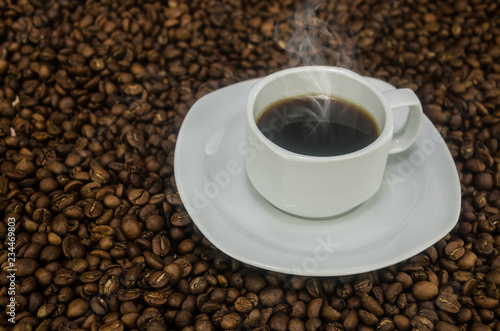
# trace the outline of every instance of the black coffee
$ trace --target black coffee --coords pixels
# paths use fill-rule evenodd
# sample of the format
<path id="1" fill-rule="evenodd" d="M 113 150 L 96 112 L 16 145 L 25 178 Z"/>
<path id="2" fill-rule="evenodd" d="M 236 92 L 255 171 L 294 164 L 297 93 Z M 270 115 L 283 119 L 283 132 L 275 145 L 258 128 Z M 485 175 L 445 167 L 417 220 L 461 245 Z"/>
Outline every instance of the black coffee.
<path id="1" fill-rule="evenodd" d="M 324 95 L 294 97 L 278 101 L 267 108 L 257 120 L 257 125 L 265 136 L 280 147 L 299 154 L 314 156 L 332 156 L 350 153 L 362 149 L 377 139 L 379 135 L 379 130 L 373 118 L 363 108 L 344 100 L 332 98 Z"/>

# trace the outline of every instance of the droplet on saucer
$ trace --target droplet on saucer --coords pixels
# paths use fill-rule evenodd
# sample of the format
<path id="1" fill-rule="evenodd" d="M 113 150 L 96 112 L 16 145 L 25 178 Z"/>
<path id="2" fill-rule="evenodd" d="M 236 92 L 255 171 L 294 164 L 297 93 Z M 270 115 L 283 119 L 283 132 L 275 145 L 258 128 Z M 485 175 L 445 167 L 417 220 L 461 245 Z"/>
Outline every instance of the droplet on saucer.
<path id="1" fill-rule="evenodd" d="M 224 127 L 215 132 L 207 141 L 205 147 L 205 151 L 207 155 L 212 155 L 216 154 L 219 149 L 221 143 L 224 136 L 226 132 L 226 128 Z"/>

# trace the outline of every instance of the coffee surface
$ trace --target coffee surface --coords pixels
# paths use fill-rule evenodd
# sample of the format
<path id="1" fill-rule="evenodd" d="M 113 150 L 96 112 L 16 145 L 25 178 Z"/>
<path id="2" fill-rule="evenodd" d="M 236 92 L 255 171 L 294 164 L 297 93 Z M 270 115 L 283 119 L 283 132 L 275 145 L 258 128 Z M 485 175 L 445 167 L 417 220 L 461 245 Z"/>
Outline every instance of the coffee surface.
<path id="1" fill-rule="evenodd" d="M 364 148 L 376 140 L 379 135 L 379 130 L 373 118 L 362 108 L 345 100 L 332 98 L 325 95 L 317 95 L 313 96 L 301 96 L 281 100 L 271 105 L 263 111 L 257 120 L 257 126 L 266 137 L 278 146 L 295 153 L 312 156 L 333 156 L 351 153 Z"/>

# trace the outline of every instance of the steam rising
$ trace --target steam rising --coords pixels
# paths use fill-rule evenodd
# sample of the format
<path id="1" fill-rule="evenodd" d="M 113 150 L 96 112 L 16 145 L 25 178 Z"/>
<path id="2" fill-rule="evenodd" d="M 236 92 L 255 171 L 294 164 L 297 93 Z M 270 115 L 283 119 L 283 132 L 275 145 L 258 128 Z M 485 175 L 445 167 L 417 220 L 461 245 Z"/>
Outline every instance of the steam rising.
<path id="1" fill-rule="evenodd" d="M 292 60 L 295 55 L 300 59 L 302 65 L 322 65 L 341 66 L 347 68 L 352 67 L 353 53 L 352 32 L 349 26 L 339 28 L 339 31 L 335 31 L 330 22 L 334 20 L 333 12 L 329 13 L 322 9 L 322 5 L 326 1 L 320 0 L 307 1 L 296 10 L 293 21 L 288 22 L 292 30 L 292 34 L 287 41 L 285 36 L 281 35 L 279 29 L 279 24 L 275 24 L 275 32 L 274 39 L 283 49 L 290 53 Z M 347 38 L 342 38 L 342 35 L 347 36 Z M 326 16 L 323 20 L 319 14 L 324 17 Z"/>
<path id="2" fill-rule="evenodd" d="M 345 68 L 351 68 L 353 56 L 352 38 L 342 38 L 341 34 L 349 36 L 353 34 L 347 26 L 336 32 L 329 21 L 334 19 L 333 12 L 328 13 L 324 9 L 324 0 L 307 1 L 296 10 L 293 21 L 288 22 L 292 29 L 292 34 L 287 41 L 280 33 L 278 22 L 276 25 L 274 38 L 279 45 L 290 54 L 291 62 L 298 57 L 300 65 L 320 65 L 341 66 Z M 314 106 L 307 110 L 309 119 L 315 118 L 315 122 L 308 122 L 306 126 L 309 131 L 308 137 L 314 141 L 326 140 L 329 135 L 328 131 L 331 127 L 330 122 L 341 123 L 348 126 L 355 127 L 358 119 L 350 114 L 346 114 L 346 109 L 335 109 L 335 114 L 330 114 L 330 96 L 325 96 L 319 99 L 314 97 Z M 297 109 L 297 113 L 304 114 L 304 109 Z M 317 82 L 317 84 L 326 84 L 326 82 Z M 323 19 L 318 14 L 319 11 Z"/>

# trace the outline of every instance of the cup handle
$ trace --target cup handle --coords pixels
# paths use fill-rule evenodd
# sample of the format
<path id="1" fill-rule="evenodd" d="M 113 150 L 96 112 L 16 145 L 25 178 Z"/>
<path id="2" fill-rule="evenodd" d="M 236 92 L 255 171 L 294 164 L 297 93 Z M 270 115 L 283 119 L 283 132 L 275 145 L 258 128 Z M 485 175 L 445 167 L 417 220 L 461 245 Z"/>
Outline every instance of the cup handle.
<path id="1" fill-rule="evenodd" d="M 418 135 L 422 121 L 423 113 L 422 105 L 416 94 L 410 88 L 404 88 L 400 89 L 382 92 L 389 104 L 393 112 L 396 108 L 409 107 L 409 113 L 403 128 L 394 134 L 389 150 L 389 154 L 399 153 L 405 151 L 415 140 Z"/>

